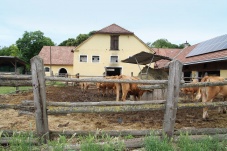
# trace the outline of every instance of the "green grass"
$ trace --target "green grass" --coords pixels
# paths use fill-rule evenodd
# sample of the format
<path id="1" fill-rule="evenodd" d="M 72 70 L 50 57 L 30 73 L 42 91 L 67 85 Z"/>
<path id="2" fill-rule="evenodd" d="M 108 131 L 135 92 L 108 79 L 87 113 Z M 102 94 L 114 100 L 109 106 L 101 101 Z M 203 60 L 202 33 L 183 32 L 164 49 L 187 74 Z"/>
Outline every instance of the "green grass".
<path id="1" fill-rule="evenodd" d="M 37 151 L 44 150 L 59 151 L 63 151 L 67 145 L 74 144 L 75 138 L 77 144 L 80 144 L 80 151 L 126 151 L 124 144 L 120 137 L 112 137 L 106 134 L 98 137 L 96 135 L 78 136 L 74 135 L 68 139 L 64 136 L 59 135 L 59 137 L 54 140 L 48 141 L 48 144 L 35 144 L 31 141 L 38 140 L 31 131 L 26 133 L 14 133 L 10 141 L 8 146 L 0 146 L 0 151 Z M 221 142 L 217 140 L 215 136 L 208 136 L 203 139 L 199 140 L 191 140 L 187 134 L 180 135 L 178 143 L 176 143 L 169 139 L 165 136 L 161 139 L 157 136 L 151 134 L 145 138 L 143 151 L 227 151 L 227 140 L 221 141 Z M 8 136 L 3 136 L 0 130 L 0 139 Z M 76 151 L 73 149 L 68 149 L 68 151 Z"/>
<path id="2" fill-rule="evenodd" d="M 16 92 L 16 87 L 0 87 L 0 94 L 7 94 Z M 24 91 L 32 89 L 32 87 L 30 86 L 22 86 L 24 87 L 19 87 L 20 92 L 21 91 Z"/>
<path id="3" fill-rule="evenodd" d="M 57 86 L 62 87 L 67 86 L 66 83 L 66 82 L 52 81 L 48 81 L 47 80 L 46 85 Z"/>
<path id="4" fill-rule="evenodd" d="M 159 136 L 157 136 L 151 135 L 145 138 L 145 150 L 148 151 L 190 151 L 227 151 L 227 141 L 225 140 L 221 142 L 214 136 L 208 136 L 200 140 L 194 140 L 190 139 L 188 134 L 183 134 L 185 135 L 180 135 L 179 141 L 176 143 L 172 142 L 172 140 L 171 139 L 170 142 L 166 136 L 163 138 L 161 140 Z"/>
<path id="5" fill-rule="evenodd" d="M 16 91 L 16 87 L 5 87 L 1 86 L 0 89 L 0 94 L 6 94 L 15 93 Z M 47 87 L 48 85 L 55 86 L 63 87 L 66 86 L 65 82 L 46 82 Z M 32 86 L 21 86 L 23 87 L 19 87 L 19 91 L 25 91 L 33 89 L 32 88 Z"/>
<path id="6" fill-rule="evenodd" d="M 125 149 L 125 145 L 124 147 L 123 141 L 120 140 L 116 138 L 112 137 L 108 136 L 110 135 L 103 134 L 100 139 L 93 135 L 83 136 L 85 137 L 80 137 L 81 146 L 80 150 L 83 151 L 124 151 Z M 103 143 L 104 142 L 106 143 Z"/>
<path id="7" fill-rule="evenodd" d="M 164 136 L 161 141 L 159 136 L 156 136 L 152 134 L 151 135 L 145 138 L 145 143 L 144 141 L 145 146 L 145 150 L 148 151 L 174 151 L 174 147 L 172 142 L 168 140 L 167 136 Z"/>
<path id="8" fill-rule="evenodd" d="M 189 139 L 188 134 L 184 135 L 181 135 L 178 143 L 178 147 L 182 150 L 180 151 L 227 151 L 227 141 L 219 142 L 219 140 L 218 139 L 214 137 L 208 136 L 200 140 L 193 140 Z"/>

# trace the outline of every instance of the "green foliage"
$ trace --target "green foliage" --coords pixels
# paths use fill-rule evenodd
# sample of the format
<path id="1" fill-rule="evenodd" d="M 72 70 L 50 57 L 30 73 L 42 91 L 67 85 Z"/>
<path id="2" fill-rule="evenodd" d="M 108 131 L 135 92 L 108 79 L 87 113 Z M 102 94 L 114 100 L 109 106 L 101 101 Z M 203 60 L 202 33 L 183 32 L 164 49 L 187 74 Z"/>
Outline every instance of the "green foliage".
<path id="1" fill-rule="evenodd" d="M 151 44 L 151 47 L 158 48 L 178 48 L 178 46 L 169 42 L 167 39 L 159 39 L 157 40 Z"/>
<path id="2" fill-rule="evenodd" d="M 208 136 L 205 138 L 201 140 L 191 140 L 188 135 L 189 134 L 183 135 L 181 133 L 180 138 L 178 143 L 178 147 L 181 148 L 182 151 L 226 151 L 226 149 L 224 143 L 220 143 L 216 138 Z"/>
<path id="3" fill-rule="evenodd" d="M 0 94 L 7 94 L 16 92 L 16 88 L 14 87 L 0 87 Z M 19 87 L 19 91 L 26 91 L 32 89 L 32 87 L 30 86 L 22 86 L 24 87 Z"/>
<path id="4" fill-rule="evenodd" d="M 20 54 L 19 50 L 17 46 L 13 44 L 14 45 L 12 45 L 8 47 L 4 47 L 1 49 L 0 50 L 0 56 L 14 56 L 19 57 L 20 55 Z"/>
<path id="5" fill-rule="evenodd" d="M 0 49 L 0 56 L 10 56 L 10 53 L 8 47 L 4 47 Z"/>
<path id="6" fill-rule="evenodd" d="M 185 43 L 178 45 L 170 43 L 167 39 L 159 39 L 157 40 L 151 44 L 152 43 L 148 42 L 147 45 L 152 48 L 177 48 L 181 49 L 184 48 L 185 45 L 183 44 Z M 189 46 L 191 45 L 189 44 L 188 44 Z"/>
<path id="7" fill-rule="evenodd" d="M 59 44 L 59 46 L 78 46 L 79 45 L 86 40 L 96 32 L 97 31 L 92 31 L 87 34 L 80 34 L 75 38 L 77 39 L 73 38 L 69 38 L 69 39 L 64 41 Z"/>
<path id="8" fill-rule="evenodd" d="M 63 136 L 59 135 L 59 138 L 57 140 L 49 141 L 48 142 L 48 146 L 51 146 L 51 150 L 56 151 L 63 151 L 67 143 L 67 140 L 65 136 Z"/>
<path id="9" fill-rule="evenodd" d="M 21 57 L 21 53 L 16 45 L 15 46 L 14 44 L 10 46 L 9 49 L 9 51 L 12 53 L 9 55 L 14 56 L 20 58 Z"/>
<path id="10" fill-rule="evenodd" d="M 133 139 L 134 137 L 135 136 L 128 134 L 130 135 L 125 136 L 124 139 Z"/>
<path id="11" fill-rule="evenodd" d="M 67 86 L 66 82 L 52 81 L 48 81 L 47 80 L 46 85 L 56 86 L 60 87 L 64 87 Z"/>
<path id="12" fill-rule="evenodd" d="M 88 34 L 79 34 L 76 38 L 75 46 L 77 46 L 90 37 L 89 36 Z"/>
<path id="13" fill-rule="evenodd" d="M 25 31 L 22 38 L 19 38 L 16 42 L 16 44 L 19 50 L 20 54 L 19 58 L 30 64 L 30 59 L 36 55 L 38 55 L 43 46 L 54 46 L 54 44 L 50 38 L 44 36 L 44 33 L 40 31 L 30 32 Z"/>
<path id="14" fill-rule="evenodd" d="M 113 138 L 108 135 L 103 134 L 101 137 L 101 139 L 94 135 L 89 135 L 84 137 L 80 137 L 81 142 L 81 146 L 80 150 L 83 151 L 124 151 L 125 149 L 123 142 Z"/>
<path id="15" fill-rule="evenodd" d="M 14 133 L 12 139 L 10 141 L 9 150 L 16 151 L 27 151 L 32 150 L 33 143 L 31 142 L 34 140 L 34 136 L 32 132 L 30 133 Z"/>
<path id="16" fill-rule="evenodd" d="M 144 141 L 146 151 L 174 151 L 174 149 L 173 145 L 166 135 L 164 135 L 164 138 L 163 136 L 162 141 L 159 136 L 156 136 L 152 134 L 151 135 L 145 138 L 145 143 Z"/>
<path id="17" fill-rule="evenodd" d="M 227 151 L 227 141 L 225 140 L 221 142 L 218 141 L 217 137 L 213 136 L 208 136 L 203 139 L 197 140 L 193 140 L 189 138 L 188 134 L 181 134 L 177 143 L 172 142 L 167 136 L 159 137 L 152 134 L 146 137 L 144 143 L 144 149 L 147 151 Z M 33 142 L 38 142 L 38 138 L 36 138 L 32 131 L 30 132 L 15 132 L 12 137 L 10 141 L 8 146 L 0 146 L 0 151 L 36 151 L 45 150 L 58 151 L 69 150 L 71 149 L 66 149 L 67 147 L 76 135 L 76 132 L 69 140 L 64 136 L 59 135 L 59 137 L 54 140 L 47 141 L 47 144 L 36 144 Z M 76 140 L 80 145 L 80 151 L 125 151 L 126 149 L 124 145 L 123 141 L 119 140 L 119 137 L 112 137 L 107 134 L 102 134 L 101 137 L 96 135 L 77 136 Z M 3 135 L 3 131 L 0 131 L 0 139 L 4 137 L 9 137 L 8 133 Z"/>
<path id="18" fill-rule="evenodd" d="M 72 38 L 68 38 L 70 39 L 66 40 L 59 44 L 59 46 L 75 46 L 75 43 L 76 39 Z"/>

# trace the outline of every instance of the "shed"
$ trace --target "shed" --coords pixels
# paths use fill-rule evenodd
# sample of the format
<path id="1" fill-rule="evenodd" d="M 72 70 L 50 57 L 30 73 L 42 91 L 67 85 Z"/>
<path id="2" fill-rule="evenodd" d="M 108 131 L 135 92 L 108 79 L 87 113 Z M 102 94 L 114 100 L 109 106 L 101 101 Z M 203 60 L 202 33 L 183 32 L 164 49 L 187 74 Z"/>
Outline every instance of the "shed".
<path id="1" fill-rule="evenodd" d="M 0 56 L 0 74 L 25 74 L 26 64 L 27 63 L 22 60 L 16 57 L 12 56 Z"/>
<path id="2" fill-rule="evenodd" d="M 172 59 L 168 57 L 154 54 L 148 53 L 143 51 L 130 57 L 124 60 L 121 61 L 127 63 L 137 64 L 140 69 L 140 72 L 138 76 L 139 77 L 142 79 L 151 80 L 167 80 L 168 78 L 168 74 L 165 70 L 161 69 L 156 69 L 150 68 L 151 63 L 161 60 L 167 60 L 171 61 Z M 142 97 L 142 99 L 150 100 L 153 99 L 164 99 L 164 98 L 166 91 L 162 89 L 156 89 L 151 93 L 145 93 Z M 142 69 L 141 70 L 140 65 L 144 65 L 146 66 Z"/>

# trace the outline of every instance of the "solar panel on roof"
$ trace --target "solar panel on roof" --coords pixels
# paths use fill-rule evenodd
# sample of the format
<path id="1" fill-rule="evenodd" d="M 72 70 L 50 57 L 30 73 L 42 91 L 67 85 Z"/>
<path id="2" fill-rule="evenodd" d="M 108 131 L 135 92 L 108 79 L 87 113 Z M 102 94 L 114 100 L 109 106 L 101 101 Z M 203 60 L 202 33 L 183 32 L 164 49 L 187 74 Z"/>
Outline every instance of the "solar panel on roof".
<path id="1" fill-rule="evenodd" d="M 217 51 L 227 49 L 227 34 L 225 35 L 224 35 L 217 37 L 214 38 L 203 42 L 197 45 L 186 57 L 190 57 L 203 54 Z"/>

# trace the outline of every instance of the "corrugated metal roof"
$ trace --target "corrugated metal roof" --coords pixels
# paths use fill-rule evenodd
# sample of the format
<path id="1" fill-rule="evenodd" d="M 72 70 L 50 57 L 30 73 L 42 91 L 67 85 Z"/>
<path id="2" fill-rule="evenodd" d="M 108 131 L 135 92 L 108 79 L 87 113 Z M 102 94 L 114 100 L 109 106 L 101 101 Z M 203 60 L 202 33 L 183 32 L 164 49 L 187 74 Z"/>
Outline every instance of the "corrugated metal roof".
<path id="1" fill-rule="evenodd" d="M 122 62 L 127 63 L 137 64 L 144 65 L 149 64 L 149 63 L 158 61 L 163 59 L 168 60 L 172 60 L 171 58 L 164 56 L 154 54 L 142 51 L 142 52 L 136 54 L 124 60 L 122 60 Z"/>

